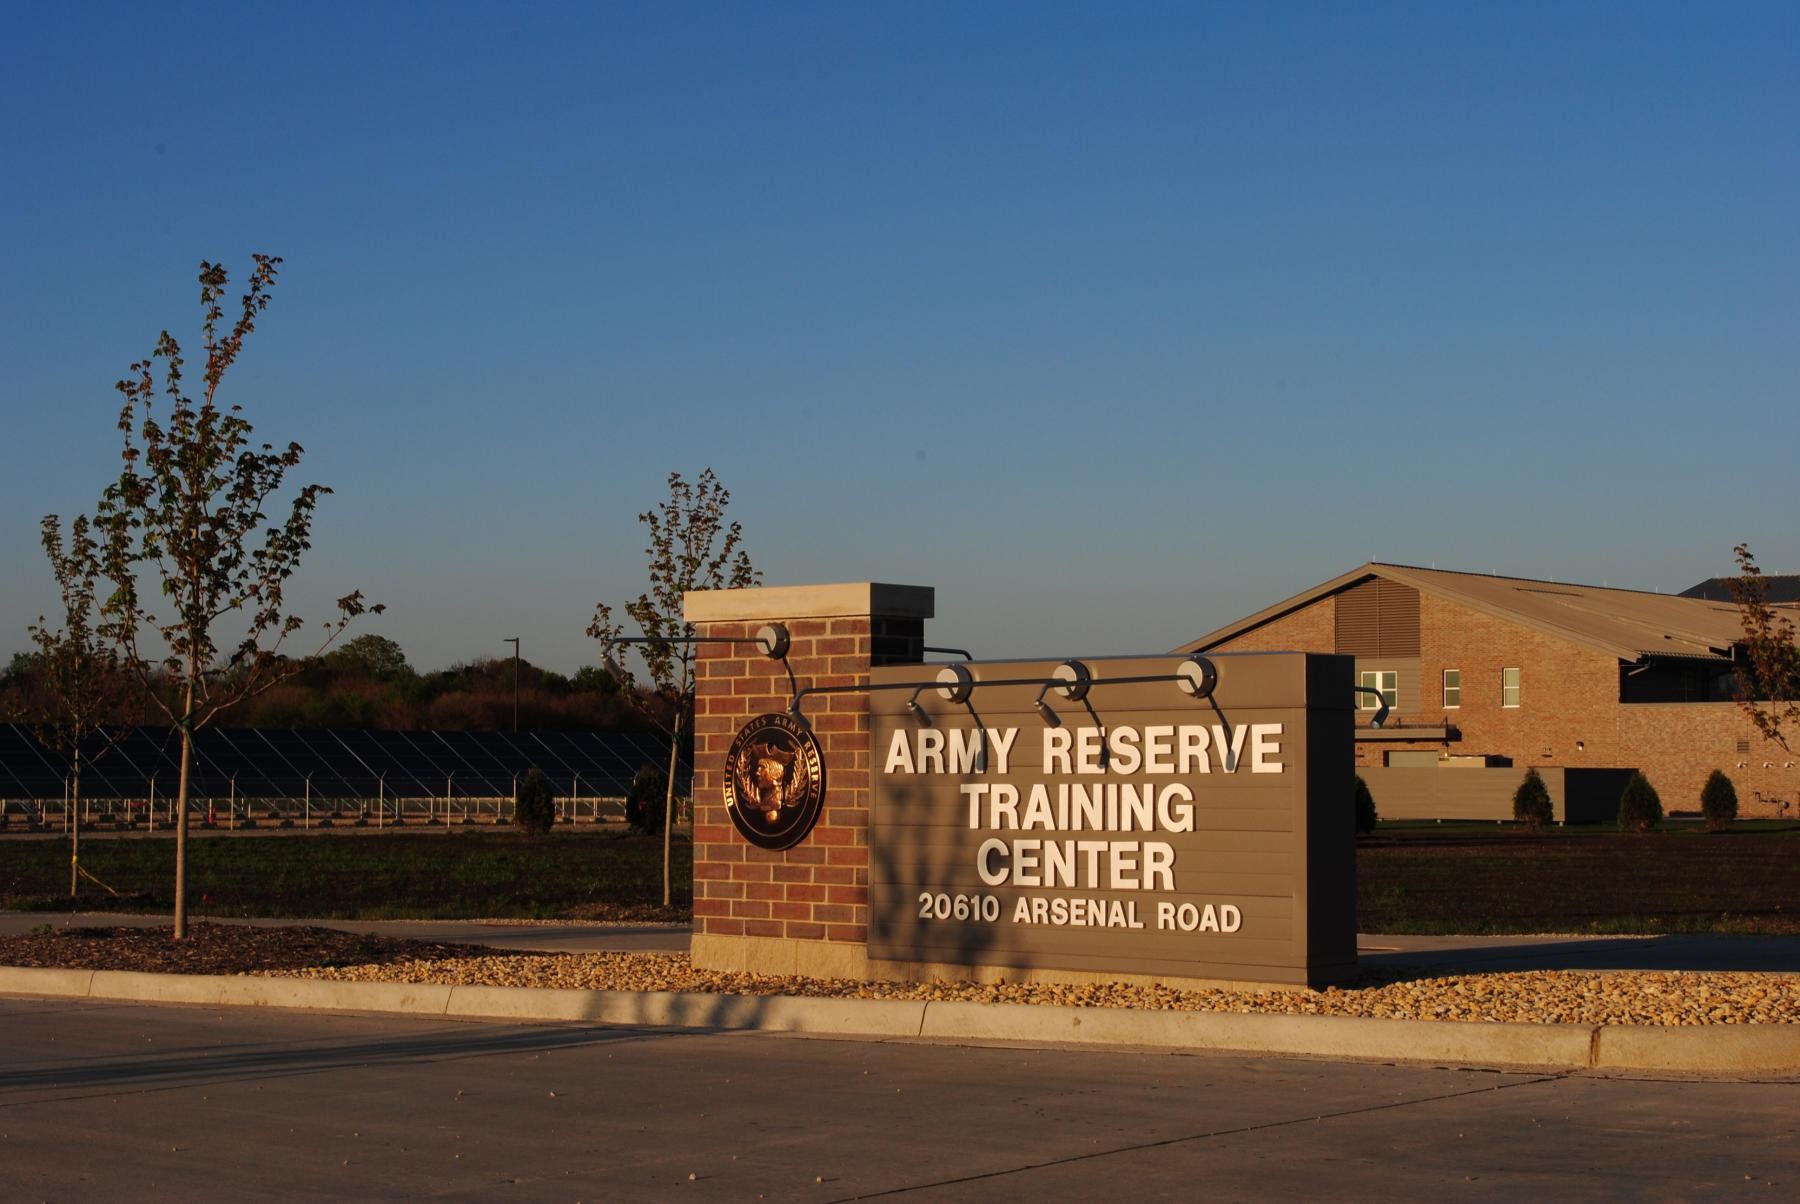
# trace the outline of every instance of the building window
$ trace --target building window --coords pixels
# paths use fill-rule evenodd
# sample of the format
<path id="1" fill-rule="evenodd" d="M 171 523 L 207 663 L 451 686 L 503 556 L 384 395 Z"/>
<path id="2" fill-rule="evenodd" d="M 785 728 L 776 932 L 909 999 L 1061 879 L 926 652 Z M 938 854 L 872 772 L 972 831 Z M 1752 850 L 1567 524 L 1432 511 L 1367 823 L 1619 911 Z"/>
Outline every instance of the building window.
<path id="1" fill-rule="evenodd" d="M 1360 686 L 1378 691 L 1390 711 L 1397 709 L 1397 671 L 1363 671 L 1360 675 Z M 1372 694 L 1358 692 L 1359 709 L 1370 711 L 1379 710 L 1379 704 Z"/>
<path id="2" fill-rule="evenodd" d="M 1444 669 L 1443 674 L 1442 704 L 1444 709 L 1454 709 L 1460 707 L 1460 669 Z"/>
<path id="3" fill-rule="evenodd" d="M 1502 697 L 1501 706 L 1507 708 L 1516 708 L 1520 706 L 1521 672 L 1520 668 L 1502 668 Z"/>

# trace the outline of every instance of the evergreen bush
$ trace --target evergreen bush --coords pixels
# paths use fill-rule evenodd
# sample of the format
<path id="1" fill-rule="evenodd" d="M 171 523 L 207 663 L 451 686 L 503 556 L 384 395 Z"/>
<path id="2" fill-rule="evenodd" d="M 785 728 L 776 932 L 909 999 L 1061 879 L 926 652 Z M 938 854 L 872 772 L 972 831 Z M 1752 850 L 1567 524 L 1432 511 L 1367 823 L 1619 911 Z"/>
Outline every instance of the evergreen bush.
<path id="1" fill-rule="evenodd" d="M 633 778 L 625 803 L 626 821 L 633 830 L 646 835 L 658 834 L 663 830 L 667 798 L 667 776 L 658 765 L 647 763 L 642 765 Z"/>
<path id="2" fill-rule="evenodd" d="M 539 768 L 532 766 L 520 782 L 518 788 L 515 814 L 516 822 L 529 833 L 539 835 L 548 834 L 555 821 L 555 801 L 550 782 Z"/>
<path id="3" fill-rule="evenodd" d="M 1355 829 L 1358 835 L 1371 833 L 1375 828 L 1378 818 L 1377 808 L 1366 782 L 1359 775 L 1355 778 L 1354 793 Z"/>
<path id="4" fill-rule="evenodd" d="M 1716 768 L 1710 774 L 1701 793 L 1701 807 L 1709 832 L 1722 832 L 1738 816 L 1738 800 L 1734 785 L 1729 777 Z"/>
<path id="5" fill-rule="evenodd" d="M 1653 830 L 1662 822 L 1663 811 L 1658 794 L 1641 771 L 1635 771 L 1621 797 L 1618 816 L 1618 825 L 1622 831 L 1643 833 Z"/>
<path id="6" fill-rule="evenodd" d="M 1545 784 L 1538 770 L 1534 767 L 1529 769 L 1513 797 L 1513 817 L 1531 831 L 1536 831 L 1553 822 L 1554 818 L 1553 804 Z"/>

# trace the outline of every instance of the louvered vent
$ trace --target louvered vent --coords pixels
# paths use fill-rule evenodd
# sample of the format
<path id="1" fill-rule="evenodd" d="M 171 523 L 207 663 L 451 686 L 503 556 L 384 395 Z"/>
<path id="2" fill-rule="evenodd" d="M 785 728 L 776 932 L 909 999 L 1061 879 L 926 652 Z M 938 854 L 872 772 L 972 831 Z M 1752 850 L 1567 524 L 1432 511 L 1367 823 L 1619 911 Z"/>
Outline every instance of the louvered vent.
<path id="1" fill-rule="evenodd" d="M 1420 603 L 1418 590 L 1374 576 L 1336 595 L 1336 622 L 1335 639 L 1337 653 L 1373 657 L 1416 657 L 1420 655 Z"/>

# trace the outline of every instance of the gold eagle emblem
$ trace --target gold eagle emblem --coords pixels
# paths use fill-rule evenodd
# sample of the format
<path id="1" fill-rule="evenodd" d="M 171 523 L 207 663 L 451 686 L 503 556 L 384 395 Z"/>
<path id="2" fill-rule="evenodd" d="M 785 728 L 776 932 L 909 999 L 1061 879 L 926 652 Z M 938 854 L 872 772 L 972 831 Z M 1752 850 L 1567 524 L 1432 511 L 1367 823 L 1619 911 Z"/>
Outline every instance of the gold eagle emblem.
<path id="1" fill-rule="evenodd" d="M 753 717 L 739 731 L 723 759 L 724 801 L 734 827 L 751 843 L 769 850 L 787 849 L 805 837 L 818 818 L 824 802 L 825 783 L 823 759 L 816 739 L 803 722 L 787 714 L 767 714 Z"/>
<path id="2" fill-rule="evenodd" d="M 770 741 L 759 740 L 746 743 L 737 754 L 734 765 L 740 798 L 754 809 L 761 811 L 768 822 L 779 820 L 781 811 L 796 804 L 805 787 L 796 769 L 798 762 L 794 749 L 781 747 Z"/>

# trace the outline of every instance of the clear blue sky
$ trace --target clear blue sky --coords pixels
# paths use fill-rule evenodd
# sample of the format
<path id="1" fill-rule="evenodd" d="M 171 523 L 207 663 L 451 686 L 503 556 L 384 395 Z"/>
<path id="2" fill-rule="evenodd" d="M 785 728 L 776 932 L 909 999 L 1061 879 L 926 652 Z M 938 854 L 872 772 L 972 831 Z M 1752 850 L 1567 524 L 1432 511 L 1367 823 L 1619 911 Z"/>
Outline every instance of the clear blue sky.
<path id="1" fill-rule="evenodd" d="M 1371 558 L 1674 591 L 1729 568 L 1732 544 L 1749 539 L 1769 570 L 1800 571 L 1795 474 L 1800 415 L 1800 5 L 1524 4 L 29 5 L 12 10 L 0 49 L 0 342 L 6 354 L 0 508 L 0 656 L 55 599 L 36 539 L 40 515 L 86 511 L 118 466 L 115 381 L 163 329 L 197 340 L 196 264 L 223 259 L 239 280 L 253 250 L 286 257 L 275 302 L 227 388 L 267 438 L 305 444 L 304 477 L 331 485 L 297 589 L 308 614 L 354 586 L 390 607 L 374 624 L 426 668 L 510 650 L 566 672 L 594 657 L 582 632 L 596 599 L 620 601 L 644 587 L 638 513 L 662 496 L 667 472 L 717 469 L 769 583 L 878 579 L 938 587 L 933 637 L 991 655 L 1092 655 L 1166 648 Z"/>

